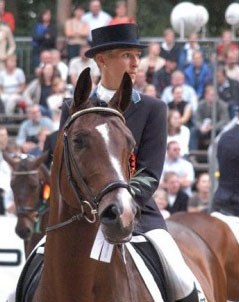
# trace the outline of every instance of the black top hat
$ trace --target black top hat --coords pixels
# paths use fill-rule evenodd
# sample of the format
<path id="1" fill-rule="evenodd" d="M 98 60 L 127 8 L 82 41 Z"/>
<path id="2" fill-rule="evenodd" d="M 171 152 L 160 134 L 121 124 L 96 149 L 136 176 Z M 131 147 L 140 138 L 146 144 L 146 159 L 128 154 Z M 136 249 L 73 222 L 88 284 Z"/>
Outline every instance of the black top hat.
<path id="1" fill-rule="evenodd" d="M 85 52 L 85 56 L 91 58 L 96 54 L 102 51 L 114 49 L 125 48 L 144 48 L 148 46 L 146 45 L 140 44 L 138 34 L 138 29 L 136 24 L 119 24 L 117 25 L 111 25 L 98 28 L 92 30 L 92 48 Z"/>

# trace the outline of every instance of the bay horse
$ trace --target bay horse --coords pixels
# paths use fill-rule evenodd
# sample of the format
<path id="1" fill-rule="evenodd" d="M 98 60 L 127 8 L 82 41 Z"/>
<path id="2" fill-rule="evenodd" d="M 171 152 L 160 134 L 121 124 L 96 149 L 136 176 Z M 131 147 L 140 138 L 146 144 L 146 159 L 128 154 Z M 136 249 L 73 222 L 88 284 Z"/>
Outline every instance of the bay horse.
<path id="1" fill-rule="evenodd" d="M 187 263 L 200 283 L 209 302 L 214 302 L 239 301 L 239 245 L 234 235 L 228 226 L 222 221 L 217 218 L 213 217 L 206 213 L 182 213 L 173 214 L 167 221 L 167 227 L 177 243 Z"/>
<path id="2" fill-rule="evenodd" d="M 124 75 L 120 88 L 110 102 L 108 107 L 94 107 L 89 100 L 91 89 L 91 82 L 89 69 L 85 69 L 80 75 L 75 89 L 70 118 L 58 136 L 51 173 L 51 190 L 49 220 L 44 255 L 44 264 L 39 283 L 31 301 L 36 302 L 64 302 L 68 301 L 75 302 L 101 302 L 105 301 L 130 302 L 140 301 L 154 302 L 148 291 L 129 254 L 121 244 L 130 240 L 138 211 L 138 207 L 133 199 L 129 183 L 129 159 L 135 143 L 132 134 L 126 125 L 122 114 L 131 102 L 132 82 L 128 74 Z M 95 240 L 100 228 L 105 239 L 114 246 L 110 263 L 96 261 L 90 257 Z"/>
<path id="3" fill-rule="evenodd" d="M 5 152 L 3 154 L 4 159 L 8 162 L 12 169 L 11 187 L 13 191 L 17 217 L 17 224 L 15 229 L 18 236 L 24 240 L 26 258 L 38 242 L 45 234 L 48 220 L 48 212 L 49 208 L 48 204 L 50 184 L 50 173 L 44 164 L 47 156 L 47 153 L 42 154 L 41 156 L 35 157 L 23 154 L 13 158 Z"/>

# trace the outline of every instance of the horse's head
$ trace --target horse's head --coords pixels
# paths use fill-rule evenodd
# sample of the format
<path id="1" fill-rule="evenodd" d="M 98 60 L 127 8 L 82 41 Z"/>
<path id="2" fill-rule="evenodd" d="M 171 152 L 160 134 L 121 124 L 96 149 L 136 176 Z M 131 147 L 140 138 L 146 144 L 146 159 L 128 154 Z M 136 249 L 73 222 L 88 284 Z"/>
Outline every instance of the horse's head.
<path id="1" fill-rule="evenodd" d="M 66 176 L 61 178 L 60 186 L 63 199 L 74 208 L 76 207 L 83 211 L 86 219 L 93 222 L 96 216 L 98 216 L 105 238 L 112 243 L 121 243 L 130 239 L 132 232 L 135 218 L 138 208 L 132 197 L 129 185 L 129 159 L 135 144 L 132 134 L 125 124 L 124 118 L 122 114 L 126 109 L 130 103 L 132 90 L 132 83 L 128 74 L 125 74 L 120 87 L 110 102 L 108 107 L 94 107 L 89 100 L 89 96 L 91 89 L 91 81 L 88 68 L 80 76 L 77 83 L 74 96 L 74 100 L 71 110 L 72 115 L 66 123 L 64 130 L 64 153 L 65 165 L 61 166 Z M 73 194 L 74 198 L 69 198 L 69 188 Z M 66 186 L 66 178 L 67 176 L 69 181 Z"/>
<path id="2" fill-rule="evenodd" d="M 13 158 L 6 153 L 3 154 L 5 160 L 9 163 L 12 168 L 12 176 L 11 185 L 13 192 L 14 196 L 14 200 L 16 208 L 18 219 L 16 227 L 16 232 L 18 236 L 25 240 L 29 239 L 33 232 L 35 224 L 39 219 L 42 203 L 43 185 L 49 184 L 50 178 L 49 172 L 43 164 L 46 158 L 47 154 L 45 153 L 39 157 L 24 156 L 24 157 Z"/>

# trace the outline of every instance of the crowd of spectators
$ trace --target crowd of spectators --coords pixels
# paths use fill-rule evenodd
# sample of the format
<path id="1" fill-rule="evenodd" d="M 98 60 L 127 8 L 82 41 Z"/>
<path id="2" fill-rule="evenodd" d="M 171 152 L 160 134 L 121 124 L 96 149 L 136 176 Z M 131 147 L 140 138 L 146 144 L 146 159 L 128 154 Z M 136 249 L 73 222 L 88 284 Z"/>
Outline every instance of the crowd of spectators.
<path id="1" fill-rule="evenodd" d="M 211 141 L 211 133 L 213 128 L 218 135 L 228 123 L 234 118 L 239 106 L 239 48 L 237 43 L 233 42 L 233 37 L 230 30 L 224 31 L 214 53 L 208 53 L 207 49 L 200 43 L 199 35 L 195 33 L 190 34 L 184 43 L 178 43 L 175 32 L 170 28 L 166 28 L 164 33 L 162 42 L 154 41 L 150 42 L 140 61 L 138 73 L 133 87 L 143 93 L 162 99 L 168 105 L 168 142 L 166 158 L 160 185 L 155 194 L 155 199 L 159 207 L 167 217 L 177 211 L 197 211 L 206 210 L 209 205 L 210 180 L 208 171 L 198 175 L 189 159 L 190 150 L 207 150 Z M 26 80 L 25 71 L 18 67 L 14 37 L 15 20 L 12 13 L 5 11 L 5 1 L 0 0 L 0 112 L 10 115 L 18 112 L 20 107 L 25 115 L 25 120 L 20 124 L 16 140 L 16 145 L 22 152 L 37 155 L 41 153 L 44 148 L 44 143 L 48 134 L 56 133 L 59 126 L 61 107 L 64 98 L 72 98 L 77 79 L 83 69 L 90 67 L 93 84 L 97 84 L 100 79 L 100 72 L 94 60 L 87 58 L 84 54 L 90 47 L 92 29 L 109 24 L 130 23 L 136 23 L 135 19 L 127 15 L 127 9 L 125 1 L 118 1 L 115 6 L 115 15 L 113 16 L 104 11 L 99 0 L 90 0 L 88 9 L 78 5 L 72 9 L 72 14 L 66 21 L 63 31 L 67 42 L 67 57 L 63 55 L 57 47 L 57 30 L 52 18 L 52 12 L 47 7 L 40 15 L 32 31 L 32 65 L 34 69 L 34 78 Z M 0 144 L 0 174 L 5 173 L 6 165 L 1 155 L 2 150 L 7 148 L 6 142 Z M 0 185 L 1 196 L 11 196 L 10 187 Z M 7 128 L 3 127 L 0 130 L 1 139 Z M 216 87 L 214 81 L 214 72 L 216 80 Z M 216 113 L 214 117 L 214 108 Z"/>

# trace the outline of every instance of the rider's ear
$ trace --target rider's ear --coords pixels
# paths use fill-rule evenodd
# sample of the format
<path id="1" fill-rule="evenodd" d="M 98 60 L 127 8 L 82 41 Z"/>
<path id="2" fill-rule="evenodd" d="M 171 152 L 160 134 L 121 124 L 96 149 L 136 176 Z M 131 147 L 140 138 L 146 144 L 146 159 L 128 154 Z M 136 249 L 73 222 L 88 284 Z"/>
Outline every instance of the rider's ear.
<path id="1" fill-rule="evenodd" d="M 128 73 L 125 72 L 119 88 L 109 103 L 109 106 L 118 110 L 122 113 L 127 109 L 130 103 L 132 94 L 132 85 L 133 87 L 132 81 Z"/>

